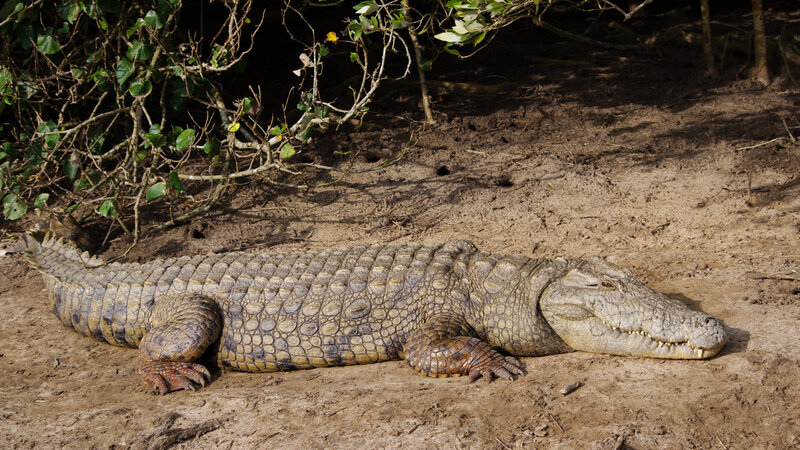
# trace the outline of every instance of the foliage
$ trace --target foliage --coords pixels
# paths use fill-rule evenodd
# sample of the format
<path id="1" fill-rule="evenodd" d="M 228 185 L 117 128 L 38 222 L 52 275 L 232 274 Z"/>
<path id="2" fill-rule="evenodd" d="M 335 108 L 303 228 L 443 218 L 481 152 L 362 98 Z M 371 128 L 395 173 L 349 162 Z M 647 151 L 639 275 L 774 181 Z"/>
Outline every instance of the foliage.
<path id="1" fill-rule="evenodd" d="M 276 171 L 296 173 L 306 164 L 295 162 L 314 134 L 362 117 L 386 73 L 389 57 L 402 58 L 406 68 L 393 76 L 406 76 L 412 60 L 406 38 L 408 0 L 361 1 L 348 9 L 339 2 L 324 1 L 284 2 L 169 0 L 126 2 L 115 0 L 7 0 L 0 5 L 0 159 L 0 195 L 5 219 L 16 220 L 30 211 L 46 208 L 48 201 L 60 198 L 66 210 L 116 223 L 140 236 L 140 207 L 161 202 L 182 214 L 163 225 L 173 224 L 211 208 L 233 180 L 261 180 L 280 185 L 267 175 Z M 488 34 L 518 19 L 542 13 L 552 0 L 452 0 L 424 3 L 430 10 L 415 10 L 415 28 L 446 43 L 446 49 L 457 54 L 456 45 L 481 43 Z M 278 119 L 264 119 L 261 86 L 249 86 L 249 94 L 223 89 L 235 75 L 246 72 L 249 56 L 268 15 L 279 17 L 288 35 L 303 48 L 285 73 L 294 73 L 297 81 Z M 330 99 L 320 86 L 325 63 L 349 65 L 359 75 L 350 79 L 349 98 Z M 317 29 L 306 18 L 309 8 L 332 3 L 349 12 L 340 30 Z"/>
<path id="2" fill-rule="evenodd" d="M 586 11 L 597 11 L 612 10 L 620 12 L 626 20 L 653 0 L 644 0 L 627 11 L 610 0 L 578 0 L 573 2 L 569 0 L 448 0 L 444 5 L 444 18 L 438 21 L 438 27 L 444 30 L 433 37 L 446 43 L 445 51 L 460 56 L 459 46 L 470 44 L 474 46 L 484 43 L 487 36 L 521 19 L 534 19 L 534 23 L 540 26 L 542 17 L 552 8 L 566 6 Z"/>
<path id="3" fill-rule="evenodd" d="M 266 13 L 280 5 L 257 8 L 252 0 L 234 0 L 214 5 L 215 11 L 223 9 L 227 17 L 207 21 L 218 26 L 200 36 L 182 18 L 187 11 L 206 5 L 179 0 L 153 0 L 146 2 L 123 2 L 116 0 L 66 0 L 54 2 L 30 1 L 6 1 L 0 9 L 0 30 L 5 37 L 0 60 L 0 143 L 0 189 L 5 219 L 16 220 L 32 208 L 44 208 L 52 192 L 69 200 L 68 211 L 80 207 L 84 216 L 94 214 L 118 221 L 134 219 L 134 232 L 139 233 L 139 209 L 142 204 L 166 200 L 172 205 L 193 205 L 196 212 L 207 208 L 231 180 L 261 175 L 270 170 L 287 170 L 292 159 L 312 137 L 314 130 L 323 130 L 364 114 L 384 71 L 389 50 L 394 49 L 403 23 L 393 2 L 364 2 L 354 6 L 354 15 L 343 31 L 328 31 L 323 42 L 309 24 L 310 37 L 299 57 L 297 104 L 282 115 L 296 120 L 265 124 L 259 119 L 262 108 L 259 90 L 250 87 L 251 96 L 232 98 L 220 88 L 226 73 L 242 72 Z M 349 46 L 349 62 L 363 72 L 348 105 L 323 100 L 318 81 L 324 59 L 330 55 L 332 44 L 341 50 Z M 379 57 L 371 62 L 364 38 L 377 33 L 381 44 Z M 293 14 L 304 22 L 303 13 L 288 1 L 281 11 L 284 22 Z M 204 200 L 196 198 L 189 192 L 210 192 L 192 184 L 215 186 Z"/>

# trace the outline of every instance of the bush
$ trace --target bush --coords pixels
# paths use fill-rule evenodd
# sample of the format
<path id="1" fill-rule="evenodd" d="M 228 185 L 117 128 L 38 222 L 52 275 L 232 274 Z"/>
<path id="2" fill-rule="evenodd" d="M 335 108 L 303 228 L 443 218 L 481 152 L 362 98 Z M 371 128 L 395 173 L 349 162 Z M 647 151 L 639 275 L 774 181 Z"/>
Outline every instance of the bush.
<path id="1" fill-rule="evenodd" d="M 460 45 L 484 46 L 487 35 L 523 17 L 539 17 L 551 3 L 547 1 L 456 0 L 421 3 L 426 10 L 411 10 L 407 0 L 363 1 L 351 7 L 341 4 L 331 9 L 342 15 L 338 30 L 323 30 L 306 20 L 307 9 L 333 1 L 288 2 L 155 0 L 134 3 L 116 0 L 6 1 L 0 9 L 0 30 L 4 37 L 0 54 L 0 190 L 4 218 L 15 221 L 33 209 L 44 209 L 57 196 L 60 209 L 77 213 L 80 219 L 93 217 L 112 221 L 139 237 L 141 207 L 146 204 L 162 202 L 169 205 L 172 219 L 153 230 L 176 223 L 212 208 L 231 181 L 259 179 L 274 184 L 268 173 L 305 166 L 292 161 L 315 134 L 364 115 L 386 71 L 389 57 L 404 58 L 404 71 L 391 75 L 403 77 L 408 74 L 414 52 L 422 75 L 423 62 L 415 34 L 433 36 L 453 54 Z M 283 98 L 291 99 L 282 112 L 265 121 L 260 86 L 232 92 L 223 89 L 232 74 L 243 73 L 257 37 L 269 16 L 281 23 L 290 37 L 302 45 L 297 59 L 277 62 L 295 68 L 296 84 Z M 350 97 L 328 100 L 319 83 L 324 63 L 350 66 L 357 75 L 349 86 Z M 411 32 L 413 47 L 404 39 Z"/>
<path id="2" fill-rule="evenodd" d="M 232 179 L 251 177 L 285 167 L 313 133 L 364 114 L 384 71 L 388 50 L 396 46 L 403 23 L 391 6 L 366 4 L 356 7 L 356 15 L 343 29 L 317 35 L 313 28 L 297 63 L 298 103 L 286 115 L 296 119 L 264 124 L 260 119 L 262 107 L 258 88 L 250 88 L 251 96 L 232 98 L 221 89 L 224 74 L 246 70 L 246 58 L 268 13 L 302 18 L 302 11 L 290 6 L 256 6 L 253 0 L 195 3 L 178 0 L 123 2 L 116 0 L 73 0 L 53 2 L 31 1 L 7 1 L 0 12 L 0 29 L 5 37 L 0 58 L 0 109 L 2 145 L 0 152 L 0 186 L 6 219 L 17 220 L 32 208 L 44 208 L 53 195 L 67 199 L 66 210 L 80 210 L 82 216 L 96 214 L 115 220 L 128 231 L 131 217 L 137 233 L 139 208 L 146 203 L 165 200 L 190 214 L 209 208 Z M 323 100 L 317 79 L 332 45 L 342 52 L 363 74 L 346 105 Z M 202 35 L 188 17 L 190 12 L 203 6 L 213 11 Z M 370 62 L 365 39 L 368 34 L 378 34 L 383 53 Z M 205 183 L 206 189 L 189 185 Z"/>

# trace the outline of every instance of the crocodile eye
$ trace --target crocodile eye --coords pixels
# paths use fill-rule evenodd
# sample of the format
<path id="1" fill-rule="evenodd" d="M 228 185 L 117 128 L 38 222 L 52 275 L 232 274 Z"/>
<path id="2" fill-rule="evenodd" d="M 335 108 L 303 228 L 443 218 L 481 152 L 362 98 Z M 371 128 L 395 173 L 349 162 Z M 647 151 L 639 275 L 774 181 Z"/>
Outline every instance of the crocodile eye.
<path id="1" fill-rule="evenodd" d="M 596 288 L 601 287 L 605 289 L 616 289 L 616 285 L 613 282 L 609 281 L 603 281 L 601 282 L 596 282 L 588 283 L 584 286 L 590 288 Z"/>

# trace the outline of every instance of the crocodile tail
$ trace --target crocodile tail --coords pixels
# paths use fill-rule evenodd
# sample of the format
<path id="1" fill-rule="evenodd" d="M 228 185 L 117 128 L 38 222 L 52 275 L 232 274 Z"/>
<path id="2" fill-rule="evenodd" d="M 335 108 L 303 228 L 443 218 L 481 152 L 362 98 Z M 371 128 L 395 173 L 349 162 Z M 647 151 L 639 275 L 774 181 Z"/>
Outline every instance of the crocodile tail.
<path id="1" fill-rule="evenodd" d="M 74 244 L 61 238 L 52 237 L 49 233 L 41 234 L 28 234 L 24 236 L 25 247 L 23 254 L 33 267 L 45 274 L 51 275 L 58 279 L 63 279 L 64 275 L 75 273 L 76 269 L 87 269 L 101 266 L 105 264 L 101 258 L 91 255 L 87 252 L 80 252 Z"/>

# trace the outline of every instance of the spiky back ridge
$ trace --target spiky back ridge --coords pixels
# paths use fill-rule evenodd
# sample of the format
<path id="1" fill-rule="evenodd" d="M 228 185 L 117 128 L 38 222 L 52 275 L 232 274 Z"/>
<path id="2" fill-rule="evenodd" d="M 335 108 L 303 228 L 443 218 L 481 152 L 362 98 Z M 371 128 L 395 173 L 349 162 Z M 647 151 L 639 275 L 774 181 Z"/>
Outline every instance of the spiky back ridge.
<path id="1" fill-rule="evenodd" d="M 81 252 L 69 241 L 46 234 L 41 241 L 30 235 L 25 236 L 27 247 L 24 251 L 25 258 L 38 270 L 42 273 L 63 281 L 65 277 L 72 274 L 77 270 L 103 266 L 105 263 L 100 257 L 92 256 L 87 252 Z"/>

